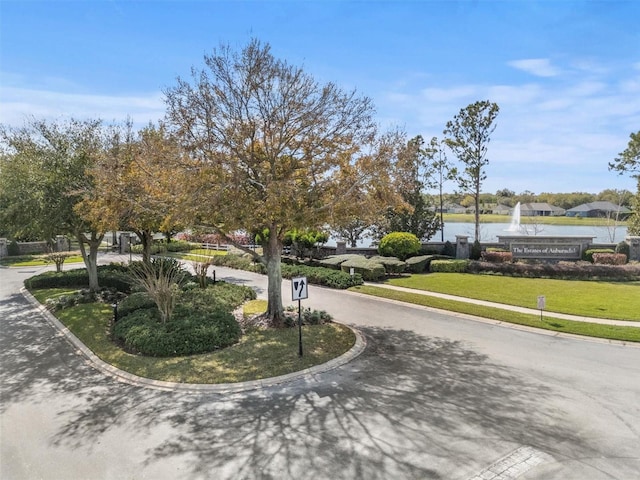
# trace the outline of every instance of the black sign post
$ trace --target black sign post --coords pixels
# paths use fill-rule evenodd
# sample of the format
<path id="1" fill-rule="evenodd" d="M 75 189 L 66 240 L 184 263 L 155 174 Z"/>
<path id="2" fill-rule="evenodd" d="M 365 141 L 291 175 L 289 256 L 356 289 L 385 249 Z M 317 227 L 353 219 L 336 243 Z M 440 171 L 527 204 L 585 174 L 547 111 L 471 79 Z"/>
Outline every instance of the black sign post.
<path id="1" fill-rule="evenodd" d="M 301 300 L 308 298 L 307 280 L 306 277 L 297 277 L 291 279 L 292 291 L 292 300 L 298 300 L 298 316 L 299 338 L 299 351 L 298 353 L 299 357 L 303 357 L 302 334 L 302 325 L 301 304 Z"/>

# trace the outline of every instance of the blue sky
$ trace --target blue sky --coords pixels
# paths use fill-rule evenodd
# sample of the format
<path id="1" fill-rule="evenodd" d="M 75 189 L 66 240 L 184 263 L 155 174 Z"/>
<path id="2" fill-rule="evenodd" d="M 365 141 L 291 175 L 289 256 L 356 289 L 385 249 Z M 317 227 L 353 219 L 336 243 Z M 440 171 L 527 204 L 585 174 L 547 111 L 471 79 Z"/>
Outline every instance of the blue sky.
<path id="1" fill-rule="evenodd" d="M 204 55 L 224 42 L 239 49 L 254 37 L 271 44 L 274 55 L 303 68 L 321 82 L 334 82 L 346 90 L 354 89 L 373 100 L 382 129 L 399 126 L 410 136 L 441 137 L 445 123 L 470 102 L 487 99 L 499 104 L 501 110 L 489 148 L 489 164 L 483 190 L 490 193 L 503 188 L 537 193 L 583 191 L 596 193 L 608 188 L 635 190 L 634 180 L 608 171 L 607 164 L 627 146 L 630 133 L 640 130 L 640 1 L 454 1 L 220 1 L 28 0 L 0 0 L 0 124 L 20 126 L 28 115 L 53 119 L 72 117 L 121 121 L 129 115 L 139 126 L 164 116 L 163 90 L 174 85 L 177 76 L 188 77 L 192 66 L 202 67 Z"/>

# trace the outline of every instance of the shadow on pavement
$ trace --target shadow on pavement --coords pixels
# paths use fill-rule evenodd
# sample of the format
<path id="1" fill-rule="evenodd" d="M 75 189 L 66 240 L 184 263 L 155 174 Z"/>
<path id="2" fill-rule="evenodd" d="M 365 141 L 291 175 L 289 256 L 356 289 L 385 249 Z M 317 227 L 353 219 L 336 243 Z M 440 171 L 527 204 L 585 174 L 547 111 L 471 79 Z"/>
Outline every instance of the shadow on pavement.
<path id="1" fill-rule="evenodd" d="M 562 414 L 541 409 L 551 393 L 543 386 L 526 381 L 508 369 L 492 363 L 462 343 L 417 335 L 413 332 L 389 329 L 363 328 L 369 344 L 364 354 L 348 365 L 316 377 L 243 394 L 192 394 L 156 391 L 117 383 L 85 368 L 82 363 L 72 358 L 60 359 L 56 367 L 44 369 L 31 366 L 50 348 L 45 341 L 27 348 L 27 355 L 17 368 L 25 370 L 7 390 L 5 401 L 20 401 L 21 394 L 49 379 L 50 388 L 73 393 L 75 400 L 60 415 L 67 420 L 52 439 L 54 446 L 96 449 L 103 433 L 127 427 L 135 437 L 145 437 L 146 457 L 140 459 L 141 469 L 174 459 L 187 458 L 190 472 L 181 472 L 182 478 L 365 478 L 369 479 L 408 478 L 467 478 L 496 459 L 491 456 L 504 442 L 541 448 L 555 442 L 571 442 L 576 449 L 588 449 L 560 419 Z M 89 383 L 80 388 L 74 376 L 86 374 Z M 14 350 L 26 339 L 16 338 Z M 13 374 L 2 373 L 3 384 Z M 19 318 L 20 306 L 16 305 L 14 315 Z M 16 349 L 9 355 L 22 355 Z"/>

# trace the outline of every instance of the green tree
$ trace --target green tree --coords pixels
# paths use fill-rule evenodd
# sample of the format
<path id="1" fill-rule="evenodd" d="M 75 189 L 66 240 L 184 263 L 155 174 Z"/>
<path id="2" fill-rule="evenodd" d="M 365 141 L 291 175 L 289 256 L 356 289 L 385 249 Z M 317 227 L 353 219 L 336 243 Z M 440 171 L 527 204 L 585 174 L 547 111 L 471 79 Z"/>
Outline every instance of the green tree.
<path id="1" fill-rule="evenodd" d="M 478 101 L 460 110 L 458 114 L 452 120 L 448 122 L 444 131 L 447 146 L 452 150 L 464 167 L 457 177 L 459 187 L 473 196 L 475 209 L 475 241 L 480 239 L 480 193 L 483 182 L 486 178 L 485 167 L 490 163 L 487 154 L 491 135 L 496 127 L 494 122 L 499 112 L 499 105 L 486 101 Z"/>
<path id="2" fill-rule="evenodd" d="M 413 234 L 422 241 L 428 241 L 437 231 L 440 227 L 440 220 L 431 206 L 424 188 L 434 187 L 434 166 L 431 161 L 433 158 L 425 148 L 423 137 L 419 135 L 409 140 L 398 156 L 395 166 L 394 188 L 401 195 L 405 205 L 397 208 L 388 209 L 385 217 L 377 227 L 378 239 L 391 232 L 408 232 Z"/>
<path id="3" fill-rule="evenodd" d="M 619 174 L 628 173 L 637 180 L 637 191 L 635 196 L 631 203 L 633 212 L 628 221 L 628 233 L 631 235 L 640 235 L 640 131 L 630 134 L 630 139 L 626 149 L 617 156 L 613 161 L 609 163 L 609 169 L 619 172 Z"/>
<path id="4" fill-rule="evenodd" d="M 105 233 L 82 217 L 79 205 L 83 198 L 93 195 L 93 184 L 86 172 L 97 160 L 103 149 L 103 124 L 97 120 L 80 121 L 73 119 L 66 122 L 53 122 L 31 119 L 21 128 L 0 128 L 0 139 L 2 146 L 2 165 L 0 169 L 1 201 L 0 220 L 18 235 L 25 235 L 50 241 L 58 234 L 73 236 L 77 239 L 89 274 L 89 286 L 92 291 L 98 289 L 97 264 L 97 252 Z"/>
<path id="5" fill-rule="evenodd" d="M 140 238 L 143 248 L 143 261 L 149 264 L 151 247 L 154 233 L 172 230 L 174 214 L 176 210 L 173 199 L 176 195 L 172 172 L 180 164 L 183 153 L 176 139 L 171 136 L 164 125 L 157 126 L 149 125 L 137 132 L 133 130 L 131 122 L 120 125 L 114 125 L 109 131 L 107 147 L 100 159 L 89 171 L 94 183 L 94 190 L 96 194 L 84 199 L 81 205 L 84 217 L 94 223 L 101 226 L 103 230 L 131 230 Z"/>
<path id="6" fill-rule="evenodd" d="M 181 212 L 190 218 L 189 224 L 199 223 L 209 225 L 225 236 L 236 230 L 269 232 L 264 239 L 262 255 L 241 245 L 235 245 L 266 266 L 268 281 L 268 317 L 273 325 L 281 325 L 283 321 L 281 258 L 285 232 L 295 228 L 320 229 L 347 214 L 357 214 L 358 210 L 383 209 L 399 201 L 389 187 L 390 167 L 404 138 L 399 132 L 379 135 L 373 116 L 374 111 L 371 101 L 352 92 L 345 93 L 331 83 L 321 85 L 302 70 L 274 57 L 268 44 L 253 40 L 239 52 L 224 45 L 205 57 L 205 69 L 192 69 L 192 80 L 179 79 L 176 86 L 167 90 L 168 118 L 188 150 L 191 164 L 174 173 L 182 175 Z M 360 190 L 367 190 L 366 205 L 356 193 Z"/>
<path id="7" fill-rule="evenodd" d="M 457 177 L 457 170 L 448 160 L 444 142 L 439 141 L 437 137 L 432 137 L 429 146 L 427 150 L 427 154 L 432 162 L 435 174 L 435 184 L 438 189 L 438 199 L 441 237 L 441 241 L 444 242 L 444 199 L 443 188 L 446 181 L 453 180 Z"/>

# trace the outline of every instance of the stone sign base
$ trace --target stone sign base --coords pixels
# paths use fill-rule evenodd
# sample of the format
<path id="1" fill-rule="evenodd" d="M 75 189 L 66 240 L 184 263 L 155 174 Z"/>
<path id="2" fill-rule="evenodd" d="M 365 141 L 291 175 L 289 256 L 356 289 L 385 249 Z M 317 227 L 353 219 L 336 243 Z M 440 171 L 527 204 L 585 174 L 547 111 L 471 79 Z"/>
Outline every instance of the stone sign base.
<path id="1" fill-rule="evenodd" d="M 536 259 L 549 261 L 572 260 L 578 260 L 582 258 L 583 252 L 589 248 L 595 237 L 591 236 L 542 236 L 512 235 L 510 236 L 498 236 L 499 243 L 503 244 L 507 250 L 511 252 L 514 259 Z"/>

